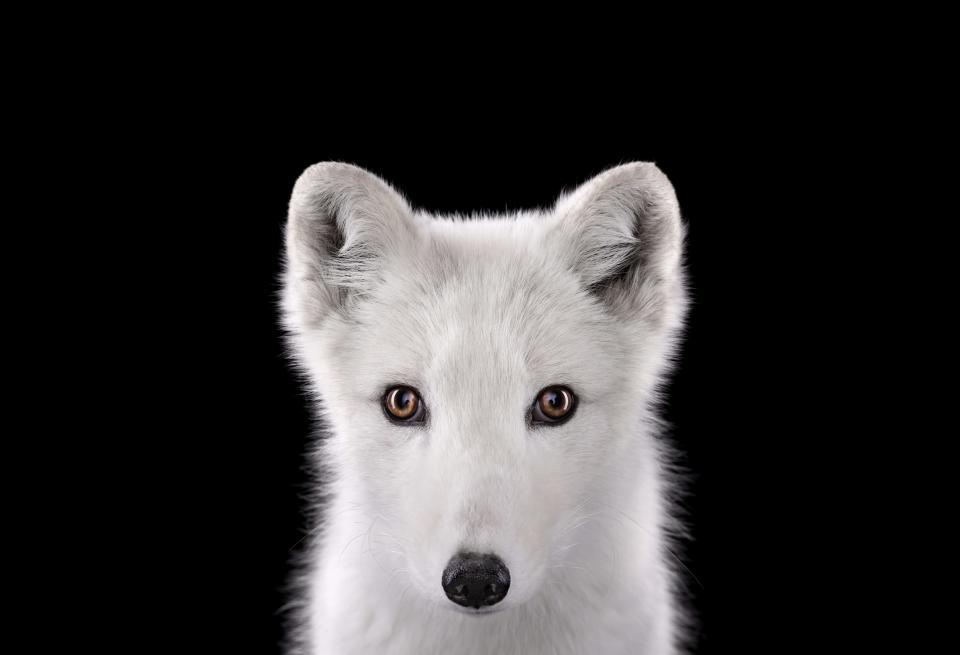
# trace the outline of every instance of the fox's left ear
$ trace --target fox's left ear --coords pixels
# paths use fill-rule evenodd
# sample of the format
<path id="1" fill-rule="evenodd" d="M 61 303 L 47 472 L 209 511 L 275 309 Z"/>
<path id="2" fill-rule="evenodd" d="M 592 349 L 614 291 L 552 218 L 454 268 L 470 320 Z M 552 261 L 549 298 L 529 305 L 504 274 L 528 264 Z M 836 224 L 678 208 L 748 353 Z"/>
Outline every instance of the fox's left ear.
<path id="1" fill-rule="evenodd" d="M 566 260 L 578 275 L 586 289 L 597 296 L 619 315 L 643 320 L 655 326 L 676 325 L 682 320 L 686 301 L 682 264 L 682 254 L 685 231 L 674 189 L 667 177 L 653 163 L 635 162 L 608 169 L 558 200 L 554 213 L 553 239 L 557 239 Z"/>

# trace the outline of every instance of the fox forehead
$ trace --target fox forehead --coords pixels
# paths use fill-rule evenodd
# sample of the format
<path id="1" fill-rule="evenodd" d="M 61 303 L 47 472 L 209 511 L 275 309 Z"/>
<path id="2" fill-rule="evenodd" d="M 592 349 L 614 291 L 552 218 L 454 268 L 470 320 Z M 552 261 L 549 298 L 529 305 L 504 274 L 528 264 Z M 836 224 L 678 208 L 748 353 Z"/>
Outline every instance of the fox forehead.
<path id="1" fill-rule="evenodd" d="M 565 383 L 580 390 L 582 401 L 598 391 L 594 379 L 616 384 L 616 375 L 603 375 L 602 370 L 627 355 L 618 324 L 593 296 L 582 290 L 573 272 L 549 257 L 549 252 L 531 252 L 528 242 L 516 240 L 520 231 L 499 230 L 510 218 L 473 232 L 467 223 L 458 221 L 443 229 L 442 236 L 423 245 L 418 251 L 385 264 L 383 278 L 366 302 L 357 307 L 356 321 L 341 333 L 342 352 L 354 366 L 364 361 L 363 369 L 379 378 L 368 392 L 378 393 L 376 384 L 396 382 L 447 389 L 496 386 L 506 391 L 517 386 L 532 394 L 547 384 Z M 487 238 L 478 240 L 471 237 L 482 232 Z"/>
<path id="2" fill-rule="evenodd" d="M 352 165 L 327 161 L 308 168 L 294 185 L 287 228 L 283 317 L 300 365 L 307 371 L 316 387 L 334 400 L 382 395 L 388 384 L 406 383 L 450 397 L 468 387 L 506 400 L 537 392 L 540 385 L 564 383 L 574 386 L 583 401 L 611 394 L 611 404 L 637 391 L 654 392 L 658 375 L 666 369 L 686 305 L 680 254 L 684 230 L 671 184 L 653 164 L 638 162 L 611 168 L 559 198 L 551 209 L 492 215 L 438 216 L 413 208 L 386 182 Z"/>

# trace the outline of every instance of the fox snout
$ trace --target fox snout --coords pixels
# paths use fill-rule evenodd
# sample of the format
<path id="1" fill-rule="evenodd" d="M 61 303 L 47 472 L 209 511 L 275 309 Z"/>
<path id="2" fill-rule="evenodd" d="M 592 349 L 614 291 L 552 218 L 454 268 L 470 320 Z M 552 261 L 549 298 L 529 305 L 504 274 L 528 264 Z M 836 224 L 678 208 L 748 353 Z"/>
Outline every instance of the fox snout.
<path id="1" fill-rule="evenodd" d="M 495 605 L 505 598 L 510 586 L 510 573 L 503 561 L 495 554 L 458 553 L 452 557 L 442 574 L 441 584 L 448 598 L 457 605 L 479 609 L 483 607 Z"/>

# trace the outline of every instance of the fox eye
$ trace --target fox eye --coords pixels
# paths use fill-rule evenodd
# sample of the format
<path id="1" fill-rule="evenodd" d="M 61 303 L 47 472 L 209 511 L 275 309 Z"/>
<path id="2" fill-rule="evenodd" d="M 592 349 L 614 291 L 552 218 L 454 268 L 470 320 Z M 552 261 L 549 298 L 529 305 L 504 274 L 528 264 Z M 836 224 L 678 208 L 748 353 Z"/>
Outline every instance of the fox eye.
<path id="1" fill-rule="evenodd" d="M 396 423 L 423 423 L 425 415 L 425 407 L 419 392 L 412 387 L 400 385 L 388 389 L 383 398 L 383 407 L 388 419 Z"/>
<path id="2" fill-rule="evenodd" d="M 531 419 L 532 424 L 559 424 L 569 420 L 572 416 L 576 407 L 576 398 L 571 390 L 563 386 L 551 386 L 540 391 L 533 405 Z"/>

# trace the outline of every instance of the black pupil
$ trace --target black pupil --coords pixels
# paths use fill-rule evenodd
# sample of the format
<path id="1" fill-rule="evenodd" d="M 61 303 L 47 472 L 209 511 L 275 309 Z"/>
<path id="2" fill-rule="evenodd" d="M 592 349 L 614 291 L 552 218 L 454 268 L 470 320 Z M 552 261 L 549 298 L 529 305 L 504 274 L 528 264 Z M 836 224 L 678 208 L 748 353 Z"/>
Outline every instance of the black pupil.
<path id="1" fill-rule="evenodd" d="M 401 391 L 397 396 L 399 409 L 406 410 L 410 404 L 410 403 L 414 402 L 413 393 L 410 389 Z"/>
<path id="2" fill-rule="evenodd" d="M 562 403 L 559 393 L 555 392 L 548 392 L 549 396 L 548 402 L 551 406 L 556 407 L 561 407 Z"/>

